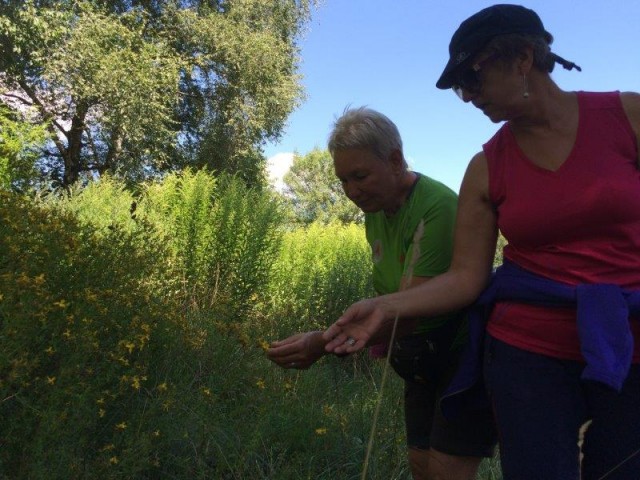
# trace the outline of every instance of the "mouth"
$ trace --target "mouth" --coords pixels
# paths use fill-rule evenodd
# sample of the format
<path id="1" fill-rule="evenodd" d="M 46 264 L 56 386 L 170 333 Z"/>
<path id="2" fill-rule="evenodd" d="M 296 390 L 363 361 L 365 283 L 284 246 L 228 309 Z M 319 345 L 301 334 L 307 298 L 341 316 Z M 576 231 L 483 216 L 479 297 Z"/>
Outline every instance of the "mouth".
<path id="1" fill-rule="evenodd" d="M 354 201 L 355 205 L 361 210 L 364 212 L 369 212 L 373 206 L 371 203 L 371 199 L 361 199 L 363 200 Z"/>

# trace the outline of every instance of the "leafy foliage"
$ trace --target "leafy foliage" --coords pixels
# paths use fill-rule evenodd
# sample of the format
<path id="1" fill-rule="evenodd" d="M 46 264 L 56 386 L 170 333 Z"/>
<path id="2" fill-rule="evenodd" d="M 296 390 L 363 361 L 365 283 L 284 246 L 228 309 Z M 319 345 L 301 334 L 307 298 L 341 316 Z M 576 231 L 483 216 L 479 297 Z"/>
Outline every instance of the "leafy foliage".
<path id="1" fill-rule="evenodd" d="M 333 162 L 328 151 L 317 148 L 304 155 L 295 154 L 292 165 L 283 178 L 286 187 L 285 193 L 292 202 L 295 218 L 300 223 L 307 224 L 317 221 L 324 223 L 338 221 L 346 224 L 354 222 L 361 223 L 364 217 L 360 209 L 348 199 L 344 193 L 339 179 L 335 176 Z"/>
<path id="2" fill-rule="evenodd" d="M 98 478 L 116 461 L 124 461 L 134 473 L 153 460 L 154 431 L 161 426 L 146 423 L 146 415 L 161 411 L 162 400 L 155 387 L 164 380 L 156 371 L 155 361 L 165 329 L 174 330 L 172 322 L 178 311 L 167 272 L 161 268 L 165 249 L 144 229 L 129 235 L 116 227 L 97 234 L 70 216 L 4 193 L 0 205 L 0 340 L 0 395 L 2 399 L 0 471 L 19 473 L 22 478 L 80 478 L 89 464 L 92 468 L 91 477 Z M 134 427 L 131 421 L 134 417 L 140 422 Z M 25 449 L 24 439 L 29 440 L 29 448 Z"/>
<path id="3" fill-rule="evenodd" d="M 240 181 L 187 171 L 182 175 L 174 174 L 134 195 L 115 179 L 105 177 L 83 189 L 72 189 L 68 195 L 51 195 L 42 201 L 0 191 L 0 478 L 23 479 L 220 478 L 297 480 L 359 478 L 376 402 L 382 365 L 363 354 L 340 359 L 327 357 L 307 373 L 278 369 L 264 358 L 262 347 L 294 328 L 313 329 L 351 302 L 370 293 L 368 249 L 360 226 L 318 225 L 286 233 L 283 246 L 262 259 L 250 252 L 261 252 L 260 234 L 279 239 L 281 225 L 269 215 L 270 196 L 247 189 Z M 402 386 L 394 375 L 387 384 L 368 474 L 371 479 L 408 479 L 401 409 Z M 221 280 L 216 291 L 204 265 L 215 265 L 206 248 L 218 245 L 219 270 L 233 286 L 239 277 L 256 290 L 233 290 Z M 233 263 L 244 254 L 246 263 Z"/>
<path id="4" fill-rule="evenodd" d="M 252 186 L 262 182 L 264 160 L 261 149 L 266 141 L 278 139 L 287 117 L 303 96 L 296 72 L 298 59 L 297 42 L 314 0 L 237 0 L 230 2 L 160 0 L 156 1 L 43 0 L 3 1 L 0 18 L 0 96 L 16 110 L 29 106 L 37 109 L 40 121 L 47 123 L 51 144 L 41 155 L 40 171 L 50 173 L 62 185 L 69 186 L 83 176 L 110 171 L 133 181 L 164 171 L 189 165 L 238 174 Z"/>
<path id="5" fill-rule="evenodd" d="M 268 316 L 279 319 L 292 319 L 295 323 L 284 325 L 281 321 L 278 326 L 279 335 L 305 328 L 322 329 L 335 319 L 354 301 L 374 294 L 371 281 L 370 249 L 366 241 L 362 226 L 333 224 L 327 226 L 316 223 L 309 226 L 286 233 L 278 259 L 274 266 L 269 287 L 266 309 Z"/>
<path id="6" fill-rule="evenodd" d="M 18 118 L 5 106 L 0 103 L 0 189 L 11 189 L 24 190 L 31 184 L 36 177 L 36 172 L 34 168 L 34 163 L 37 156 L 37 149 L 46 141 L 46 132 L 42 126 L 33 125 Z"/>
<path id="7" fill-rule="evenodd" d="M 217 179 L 203 171 L 194 172 L 188 170 L 180 174 L 172 174 L 160 183 L 150 184 L 140 199 L 139 208 L 140 215 L 156 225 L 165 235 L 178 263 L 177 267 L 181 273 L 194 299 L 202 306 L 211 305 L 224 299 L 226 304 L 233 307 L 226 314 L 231 318 L 238 319 L 248 312 L 259 295 L 266 290 L 270 271 L 278 250 L 281 234 L 278 228 L 282 220 L 281 208 L 268 191 L 247 188 L 242 181 L 235 177 L 223 176 Z"/>

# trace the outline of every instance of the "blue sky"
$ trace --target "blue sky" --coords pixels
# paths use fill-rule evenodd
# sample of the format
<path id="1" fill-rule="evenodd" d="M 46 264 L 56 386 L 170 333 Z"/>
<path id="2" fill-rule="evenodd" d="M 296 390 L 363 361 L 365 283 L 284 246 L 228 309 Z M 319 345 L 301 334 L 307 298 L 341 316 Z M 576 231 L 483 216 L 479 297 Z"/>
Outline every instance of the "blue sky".
<path id="1" fill-rule="evenodd" d="M 307 98 L 291 115 L 284 135 L 278 143 L 266 145 L 265 154 L 277 168 L 286 169 L 288 154 L 295 151 L 303 155 L 315 147 L 324 148 L 333 121 L 348 106 L 367 105 L 387 115 L 397 124 L 403 139 L 405 156 L 412 168 L 441 181 L 458 191 L 467 163 L 498 128 L 479 111 L 459 100 L 453 92 L 435 89 L 435 84 L 448 58 L 448 46 L 451 36 L 461 21 L 477 11 L 494 3 L 480 0 L 386 0 L 324 0 L 313 16 L 307 32 L 300 42 L 302 57 L 300 71 Z M 547 30 L 554 35 L 553 51 L 581 66 L 583 72 L 567 71 L 557 66 L 552 75 L 561 88 L 568 90 L 640 90 L 640 0 L 575 0 L 533 0 L 523 4 L 539 13 Z"/>

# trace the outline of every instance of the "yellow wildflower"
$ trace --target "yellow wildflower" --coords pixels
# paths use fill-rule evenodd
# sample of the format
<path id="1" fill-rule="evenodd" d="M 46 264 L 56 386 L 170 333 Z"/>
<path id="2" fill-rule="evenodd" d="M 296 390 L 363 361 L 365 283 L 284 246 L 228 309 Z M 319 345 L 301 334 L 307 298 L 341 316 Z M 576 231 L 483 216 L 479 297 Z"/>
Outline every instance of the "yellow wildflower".
<path id="1" fill-rule="evenodd" d="M 53 305 L 58 307 L 62 309 L 63 309 L 70 305 L 63 299 L 53 303 Z"/>
<path id="2" fill-rule="evenodd" d="M 270 344 L 265 340 L 263 339 L 259 341 L 259 345 L 262 350 L 267 351 L 269 350 L 270 346 Z"/>
<path id="3" fill-rule="evenodd" d="M 45 353 L 51 355 L 55 353 L 55 349 L 51 346 L 49 346 L 46 350 L 45 348 Z"/>
<path id="4" fill-rule="evenodd" d="M 319 435 L 325 435 L 327 432 L 327 428 L 321 427 L 323 428 L 317 428 L 315 431 L 316 434 Z"/>
<path id="5" fill-rule="evenodd" d="M 211 392 L 209 388 L 204 388 L 203 386 L 202 391 L 206 396 L 211 396 Z"/>
<path id="6" fill-rule="evenodd" d="M 256 381 L 256 386 L 261 389 L 265 389 L 266 385 L 263 379 L 258 379 L 257 383 Z"/>
<path id="7" fill-rule="evenodd" d="M 124 346 L 129 352 L 131 354 L 135 348 L 135 345 L 131 342 L 125 342 Z"/>
<path id="8" fill-rule="evenodd" d="M 159 392 L 163 392 L 167 390 L 167 384 L 168 383 L 164 382 L 157 386 L 157 389 Z"/>
<path id="9" fill-rule="evenodd" d="M 114 456 L 109 459 L 109 461 L 110 463 L 116 465 L 114 464 L 118 464 L 118 462 L 119 462 L 117 457 L 115 456 Z"/>
<path id="10" fill-rule="evenodd" d="M 46 380 L 48 385 L 54 385 L 56 380 L 56 377 L 49 377 L 47 376 Z"/>
<path id="11" fill-rule="evenodd" d="M 100 408 L 98 413 L 100 418 L 103 418 L 105 416 L 106 412 L 104 409 Z"/>
<path id="12" fill-rule="evenodd" d="M 159 437 L 160 435 L 160 431 L 158 430 L 155 431 L 151 434 L 155 437 Z"/>
<path id="13" fill-rule="evenodd" d="M 122 422 L 118 424 L 116 424 L 116 429 L 120 430 L 124 430 L 128 427 L 127 426 L 126 422 Z"/>

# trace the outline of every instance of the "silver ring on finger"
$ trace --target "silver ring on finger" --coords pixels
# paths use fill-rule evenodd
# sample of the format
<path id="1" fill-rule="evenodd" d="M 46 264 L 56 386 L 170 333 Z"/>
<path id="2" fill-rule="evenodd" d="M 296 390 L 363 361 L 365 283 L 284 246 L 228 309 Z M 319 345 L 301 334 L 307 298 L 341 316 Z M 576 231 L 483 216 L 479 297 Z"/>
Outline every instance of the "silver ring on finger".
<path id="1" fill-rule="evenodd" d="M 352 337 L 348 337 L 346 341 L 344 342 L 347 344 L 350 346 L 351 346 L 355 345 L 356 341 L 357 340 Z"/>

